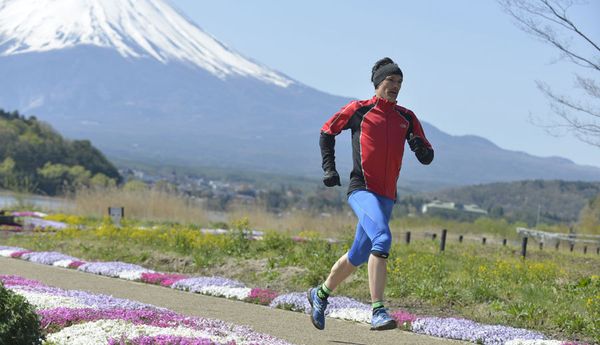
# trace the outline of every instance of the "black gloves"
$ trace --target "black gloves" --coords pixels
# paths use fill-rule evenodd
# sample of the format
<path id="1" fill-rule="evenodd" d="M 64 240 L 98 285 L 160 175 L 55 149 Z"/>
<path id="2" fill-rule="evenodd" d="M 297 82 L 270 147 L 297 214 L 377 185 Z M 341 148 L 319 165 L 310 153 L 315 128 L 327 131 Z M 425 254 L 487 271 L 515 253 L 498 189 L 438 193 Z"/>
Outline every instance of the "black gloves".
<path id="1" fill-rule="evenodd" d="M 340 179 L 338 172 L 335 170 L 327 170 L 329 171 L 325 171 L 324 175 L 323 180 L 324 185 L 328 187 L 341 186 Z"/>
<path id="2" fill-rule="evenodd" d="M 433 159 L 433 150 L 429 149 L 425 143 L 424 139 L 418 136 L 411 135 L 411 137 L 408 142 L 410 148 L 415 154 L 418 160 L 423 164 L 430 164 Z"/>
<path id="3" fill-rule="evenodd" d="M 427 149 L 427 148 L 424 141 L 422 137 L 411 135 L 411 137 L 408 141 L 409 146 L 411 150 L 412 151 L 416 153 L 423 150 L 423 149 Z"/>

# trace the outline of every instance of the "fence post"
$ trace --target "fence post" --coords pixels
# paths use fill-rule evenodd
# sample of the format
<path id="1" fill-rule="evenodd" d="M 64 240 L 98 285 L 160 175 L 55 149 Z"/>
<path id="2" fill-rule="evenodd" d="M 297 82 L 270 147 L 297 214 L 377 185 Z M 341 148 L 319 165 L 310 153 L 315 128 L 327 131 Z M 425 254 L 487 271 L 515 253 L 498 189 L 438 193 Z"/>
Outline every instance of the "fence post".
<path id="1" fill-rule="evenodd" d="M 410 244 L 411 238 L 411 233 L 412 232 L 408 231 L 405 236 L 405 240 L 406 244 Z"/>
<path id="2" fill-rule="evenodd" d="M 558 250 L 559 249 L 560 241 L 557 241 L 555 245 L 555 250 Z"/>
<path id="3" fill-rule="evenodd" d="M 487 240 L 486 237 L 483 237 L 482 240 L 482 244 L 485 245 Z"/>
<path id="4" fill-rule="evenodd" d="M 462 243 L 463 241 L 463 235 L 459 235 L 459 243 Z"/>
<path id="5" fill-rule="evenodd" d="M 507 244 L 507 240 L 508 239 L 504 238 L 502 244 L 503 242 L 503 246 L 506 246 Z"/>
<path id="6" fill-rule="evenodd" d="M 543 242 L 540 242 L 539 245 L 539 250 L 543 250 L 543 246 L 544 246 Z"/>
<path id="7" fill-rule="evenodd" d="M 125 214 L 124 213 L 124 207 L 110 207 L 109 205 L 108 210 L 108 214 L 111 218 L 115 226 L 120 227 L 120 223 L 122 218 L 124 218 Z"/>
<path id="8" fill-rule="evenodd" d="M 524 259 L 526 256 L 527 246 L 528 238 L 529 237 L 523 237 L 522 241 L 521 250 L 521 255 Z"/>
<path id="9" fill-rule="evenodd" d="M 447 234 L 447 229 L 443 229 L 442 231 L 440 247 L 440 251 L 443 252 L 445 251 L 445 247 Z"/>
<path id="10" fill-rule="evenodd" d="M 583 253 L 586 254 L 587 254 L 587 246 L 584 246 Z"/>
<path id="11" fill-rule="evenodd" d="M 435 240 L 437 237 L 437 233 L 433 233 L 432 236 L 432 240 Z"/>

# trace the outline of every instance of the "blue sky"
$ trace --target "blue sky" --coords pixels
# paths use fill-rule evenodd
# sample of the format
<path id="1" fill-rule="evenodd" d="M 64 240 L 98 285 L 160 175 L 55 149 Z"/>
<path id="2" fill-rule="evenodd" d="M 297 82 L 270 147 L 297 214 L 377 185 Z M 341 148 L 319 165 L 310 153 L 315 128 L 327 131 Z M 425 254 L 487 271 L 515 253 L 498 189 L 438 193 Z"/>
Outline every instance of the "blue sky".
<path id="1" fill-rule="evenodd" d="M 577 71 L 570 62 L 561 60 L 557 51 L 520 30 L 494 0 L 426 0 L 418 1 L 314 0 L 292 1 L 260 0 L 247 1 L 237 0 L 203 1 L 193 0 L 169 0 L 204 30 L 226 45 L 245 56 L 277 70 L 307 85 L 328 93 L 362 99 L 373 96 L 370 74 L 372 64 L 381 57 L 389 56 L 400 65 L 404 73 L 404 83 L 398 101 L 415 112 L 419 118 L 452 135 L 472 134 L 485 137 L 504 149 L 526 152 L 538 156 L 558 156 L 570 159 L 577 163 L 600 167 L 600 149 L 580 142 L 568 135 L 559 137 L 552 136 L 532 123 L 532 118 L 552 119 L 549 104 L 536 87 L 535 80 L 545 81 L 558 91 L 576 98 L 579 93 L 574 87 L 573 73 Z M 600 1 L 593 0 L 586 4 L 574 6 L 569 13 L 582 30 L 600 43 Z M 324 121 L 332 114 L 323 114 Z"/>

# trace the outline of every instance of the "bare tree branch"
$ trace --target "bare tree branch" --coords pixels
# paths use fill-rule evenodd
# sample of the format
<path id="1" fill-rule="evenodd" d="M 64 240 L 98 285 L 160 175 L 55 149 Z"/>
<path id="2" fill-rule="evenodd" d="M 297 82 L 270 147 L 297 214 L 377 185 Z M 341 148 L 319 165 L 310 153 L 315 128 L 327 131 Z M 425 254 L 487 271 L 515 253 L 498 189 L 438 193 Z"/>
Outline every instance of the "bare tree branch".
<path id="1" fill-rule="evenodd" d="M 555 30 L 549 24 L 555 24 L 563 28 L 572 33 L 575 33 L 577 37 L 585 41 L 595 49 L 600 54 L 600 47 L 579 29 L 566 15 L 566 11 L 571 5 L 572 1 L 562 1 L 567 4 L 562 7 L 560 1 L 539 0 L 535 3 L 525 0 L 498 0 L 503 9 L 516 20 L 520 28 L 545 42 L 550 44 L 558 49 L 568 57 L 575 63 L 583 67 L 591 68 L 600 71 L 600 61 L 596 61 L 592 58 L 586 57 L 582 54 L 572 50 L 567 42 L 561 40 Z"/>
<path id="2" fill-rule="evenodd" d="M 575 65 L 600 72 L 600 46 L 593 41 L 589 36 L 582 32 L 578 26 L 566 13 L 575 2 L 572 0 L 496 0 L 500 5 L 516 22 L 517 26 L 534 37 L 556 48 Z M 556 135 L 557 130 L 565 130 L 571 133 L 581 141 L 600 148 L 600 87 L 596 80 L 588 73 L 583 76 L 575 74 L 575 87 L 584 91 L 584 96 L 579 101 L 552 91 L 550 86 L 543 82 L 537 81 L 537 87 L 546 97 L 549 101 L 552 112 L 559 123 L 543 124 L 535 124 L 545 128 L 548 133 Z M 570 45 L 573 41 L 577 43 L 574 48 Z M 585 54 L 582 46 L 588 47 Z"/>

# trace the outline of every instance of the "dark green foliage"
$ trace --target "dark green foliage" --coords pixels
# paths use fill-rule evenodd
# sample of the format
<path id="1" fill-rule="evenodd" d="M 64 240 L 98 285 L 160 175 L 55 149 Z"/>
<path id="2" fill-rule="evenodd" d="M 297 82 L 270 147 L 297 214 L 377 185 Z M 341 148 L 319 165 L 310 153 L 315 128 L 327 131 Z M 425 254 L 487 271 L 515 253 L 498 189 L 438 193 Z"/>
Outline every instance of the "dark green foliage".
<path id="1" fill-rule="evenodd" d="M 93 147 L 89 141 L 85 140 L 70 141 L 65 139 L 47 124 L 39 121 L 34 117 L 26 118 L 15 111 L 11 113 L 5 112 L 0 109 L 0 187 L 7 189 L 26 192 L 32 192 L 53 195 L 71 191 L 77 187 L 103 183 L 112 180 L 114 184 L 120 182 L 121 178 L 117 170 L 104 156 L 100 151 Z"/>
<path id="2" fill-rule="evenodd" d="M 35 312 L 34 308 L 22 297 L 7 289 L 0 283 L 0 344 L 23 345 L 34 345 L 42 343 L 42 335 L 39 317 Z"/>

